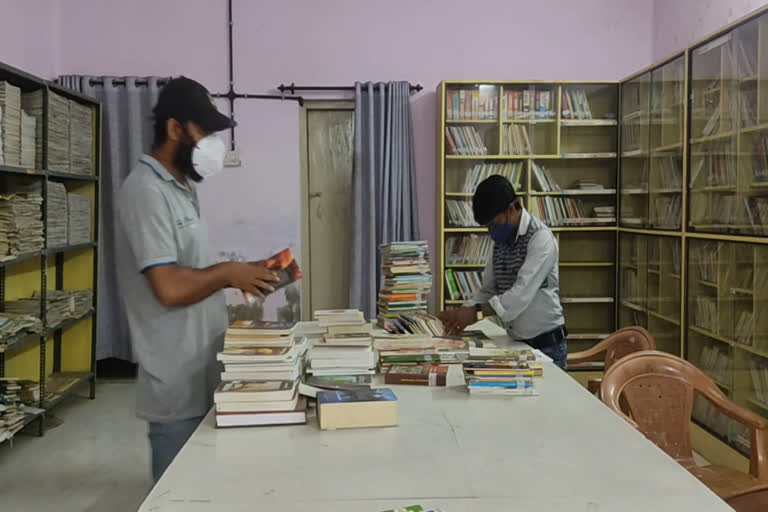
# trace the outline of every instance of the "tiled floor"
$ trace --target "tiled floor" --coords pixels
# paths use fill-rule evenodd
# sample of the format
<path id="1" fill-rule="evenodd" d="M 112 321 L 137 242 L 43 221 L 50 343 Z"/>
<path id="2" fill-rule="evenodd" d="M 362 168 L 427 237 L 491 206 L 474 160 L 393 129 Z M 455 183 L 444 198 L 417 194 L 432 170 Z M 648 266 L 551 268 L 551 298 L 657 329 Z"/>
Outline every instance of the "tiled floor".
<path id="1" fill-rule="evenodd" d="M 48 430 L 42 438 L 18 434 L 12 447 L 5 443 L 0 446 L 0 510 L 18 512 L 41 512 L 45 511 L 68 512 L 135 512 L 150 489 L 151 483 L 148 441 L 146 435 L 147 424 L 135 417 L 134 383 L 130 381 L 100 381 L 95 401 L 74 396 L 55 410 L 55 416 L 62 424 Z"/>

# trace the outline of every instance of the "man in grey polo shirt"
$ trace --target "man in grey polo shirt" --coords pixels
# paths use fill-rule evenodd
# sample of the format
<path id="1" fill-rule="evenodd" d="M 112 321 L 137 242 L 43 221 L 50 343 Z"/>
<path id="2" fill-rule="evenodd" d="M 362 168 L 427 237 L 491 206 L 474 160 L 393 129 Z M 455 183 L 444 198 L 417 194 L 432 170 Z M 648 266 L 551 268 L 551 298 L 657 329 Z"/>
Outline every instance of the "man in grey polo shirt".
<path id="1" fill-rule="evenodd" d="M 137 386 L 137 415 L 149 422 L 153 477 L 157 481 L 212 405 L 212 394 L 220 380 L 215 353 L 221 348 L 227 324 L 227 315 L 222 288 L 233 287 L 258 296 L 273 288 L 267 283 L 277 281 L 275 274 L 260 265 L 251 263 L 231 263 L 213 264 L 194 183 L 222 170 L 226 147 L 216 133 L 232 126 L 233 121 L 217 111 L 207 90 L 195 81 L 181 77 L 170 81 L 161 92 L 154 110 L 154 141 L 150 154 L 144 155 L 123 183 L 118 196 L 117 270 L 120 290 L 128 320 L 133 352 L 139 363 Z"/>

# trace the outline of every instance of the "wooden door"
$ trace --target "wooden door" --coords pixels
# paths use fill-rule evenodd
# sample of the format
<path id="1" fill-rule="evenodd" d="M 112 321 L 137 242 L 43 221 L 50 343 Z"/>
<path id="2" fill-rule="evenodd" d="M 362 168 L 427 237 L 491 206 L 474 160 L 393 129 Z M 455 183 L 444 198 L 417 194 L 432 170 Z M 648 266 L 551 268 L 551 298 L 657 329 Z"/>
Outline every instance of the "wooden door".
<path id="1" fill-rule="evenodd" d="M 315 310 L 347 307 L 349 300 L 349 275 L 352 221 L 352 190 L 354 118 L 353 103 L 308 103 L 303 114 L 303 123 L 305 130 L 305 157 L 304 202 L 305 208 L 304 253 L 306 276 L 303 286 L 303 318 L 309 318 Z"/>

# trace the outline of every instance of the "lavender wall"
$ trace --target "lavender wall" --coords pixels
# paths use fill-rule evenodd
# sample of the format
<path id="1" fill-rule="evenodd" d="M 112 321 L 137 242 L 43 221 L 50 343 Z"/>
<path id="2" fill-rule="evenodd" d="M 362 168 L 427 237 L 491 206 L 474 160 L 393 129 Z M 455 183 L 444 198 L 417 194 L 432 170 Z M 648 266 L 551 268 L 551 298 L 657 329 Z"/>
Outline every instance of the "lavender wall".
<path id="1" fill-rule="evenodd" d="M 620 78 L 652 62 L 653 0 L 551 0 L 535 2 L 528 0 L 419 0 L 296 0 L 292 2 L 261 2 L 234 0 L 235 28 L 235 86 L 239 92 L 268 93 L 280 82 L 351 85 L 355 80 L 407 80 L 424 85 L 427 90 L 412 98 L 420 221 L 423 237 L 435 243 L 435 88 L 441 79 L 532 79 L 610 80 Z M 25 0 L 19 20 L 32 19 L 43 4 L 58 18 L 52 41 L 33 55 L 15 47 L 11 54 L 0 45 L 0 59 L 51 77 L 61 73 L 132 75 L 163 75 L 186 74 L 201 81 L 215 93 L 227 87 L 226 0 Z M 298 115 L 294 106 L 252 102 L 236 111 L 247 144 L 239 145 L 264 189 L 272 191 L 292 208 L 291 218 L 275 219 L 271 212 L 264 210 L 265 220 L 295 226 L 298 221 Z M 23 21 L 10 22 L 12 33 L 29 33 Z M 23 2 L 0 0 L 15 6 Z"/>
<path id="2" fill-rule="evenodd" d="M 653 27 L 654 31 L 653 44 L 653 60 L 658 61 L 688 46 L 692 43 L 755 10 L 767 4 L 768 0 L 654 0 Z"/>
<path id="3" fill-rule="evenodd" d="M 0 61 L 40 76 L 48 78 L 56 75 L 57 67 L 56 48 L 59 38 L 58 2 L 51 0 L 0 0 Z"/>

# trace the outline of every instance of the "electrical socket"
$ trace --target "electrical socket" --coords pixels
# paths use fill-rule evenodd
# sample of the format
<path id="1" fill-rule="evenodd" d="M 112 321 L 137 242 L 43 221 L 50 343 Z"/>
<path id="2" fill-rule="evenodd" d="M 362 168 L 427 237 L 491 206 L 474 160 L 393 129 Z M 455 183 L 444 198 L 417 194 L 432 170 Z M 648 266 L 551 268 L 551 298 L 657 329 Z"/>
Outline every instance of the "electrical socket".
<path id="1" fill-rule="evenodd" d="M 242 166 L 241 156 L 239 151 L 235 150 L 230 150 L 225 154 L 224 163 L 224 167 L 238 167 Z"/>

